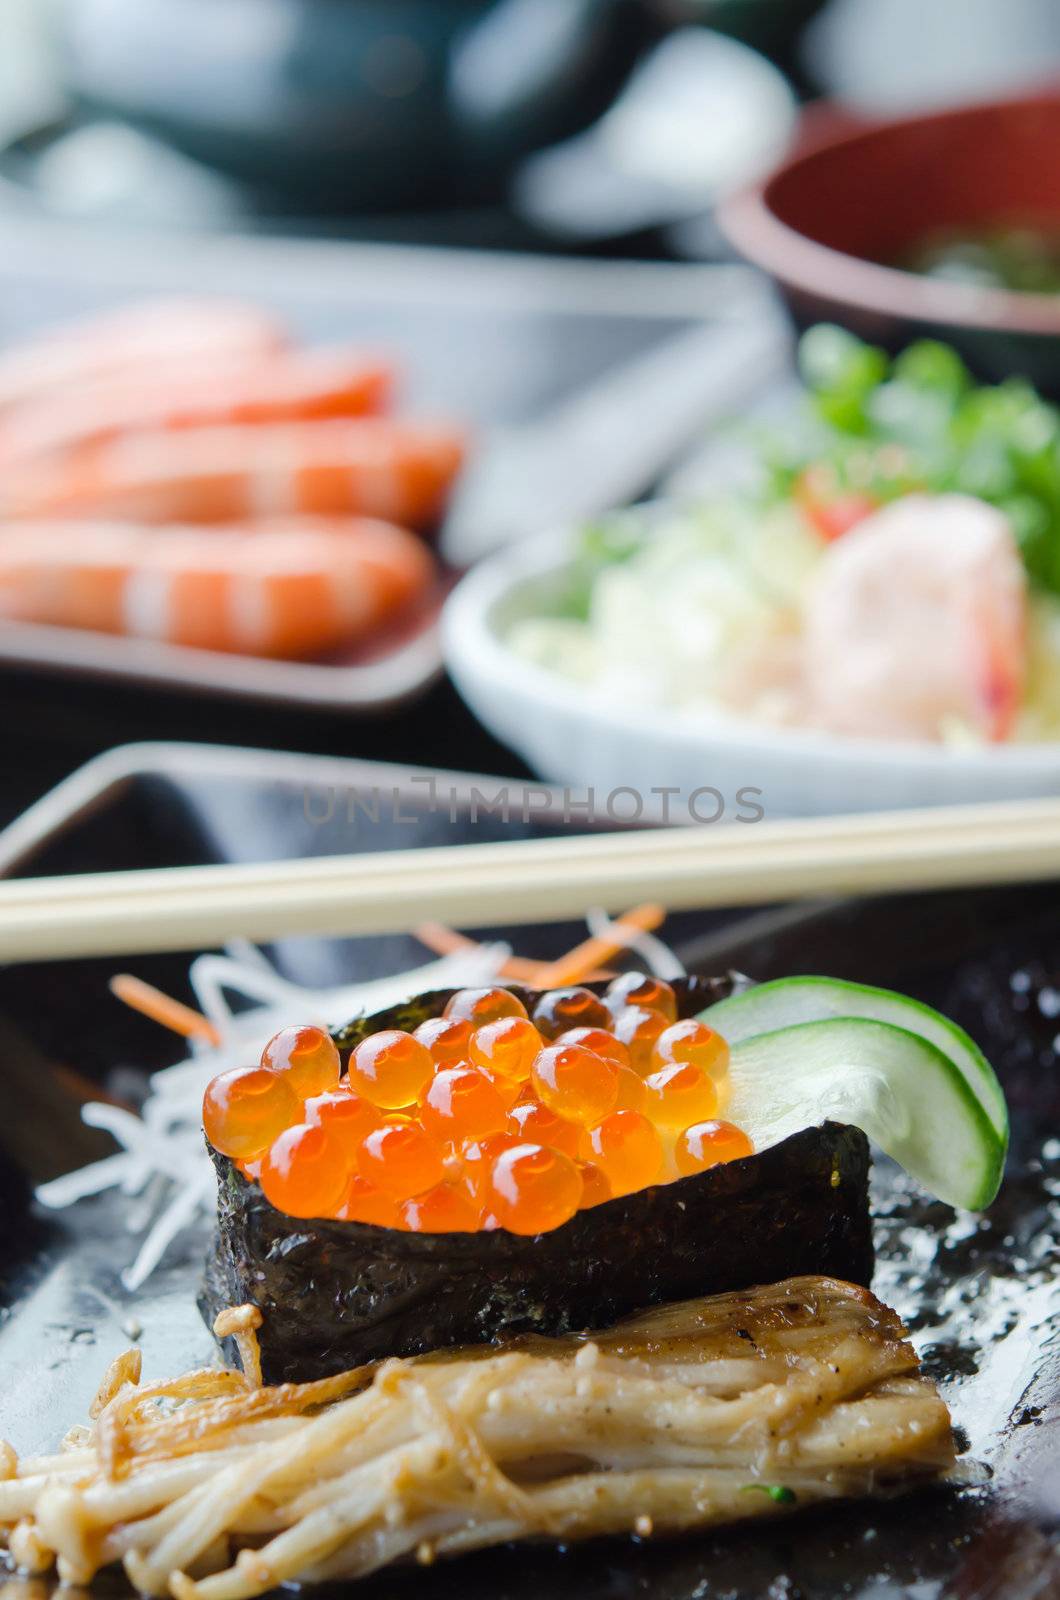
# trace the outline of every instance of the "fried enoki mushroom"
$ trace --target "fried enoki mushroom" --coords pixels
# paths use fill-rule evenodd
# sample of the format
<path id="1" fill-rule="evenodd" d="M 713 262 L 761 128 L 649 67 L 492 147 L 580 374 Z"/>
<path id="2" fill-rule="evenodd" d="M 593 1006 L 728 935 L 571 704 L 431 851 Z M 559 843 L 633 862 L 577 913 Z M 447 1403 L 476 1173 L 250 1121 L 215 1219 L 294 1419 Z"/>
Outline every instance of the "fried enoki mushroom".
<path id="1" fill-rule="evenodd" d="M 81 1584 L 116 1562 L 143 1593 L 183 1600 L 249 1600 L 282 1583 L 360 1577 L 403 1558 L 422 1562 L 525 1537 L 575 1538 L 634 1532 L 644 1537 L 778 1513 L 828 1499 L 887 1491 L 947 1472 L 955 1459 L 948 1411 L 919 1366 L 896 1314 L 855 1285 L 815 1276 L 658 1309 L 601 1334 L 387 1362 L 307 1385 L 255 1387 L 252 1375 L 199 1371 L 168 1384 L 140 1385 L 135 1360 L 122 1357 L 108 1373 L 93 1426 L 57 1455 L 16 1461 L 8 1449 L 0 1479 L 0 1518 L 12 1558 L 28 1572 L 56 1565 L 62 1580 Z M 254 1338 L 253 1318 L 240 1307 L 222 1325 L 247 1341 Z"/>

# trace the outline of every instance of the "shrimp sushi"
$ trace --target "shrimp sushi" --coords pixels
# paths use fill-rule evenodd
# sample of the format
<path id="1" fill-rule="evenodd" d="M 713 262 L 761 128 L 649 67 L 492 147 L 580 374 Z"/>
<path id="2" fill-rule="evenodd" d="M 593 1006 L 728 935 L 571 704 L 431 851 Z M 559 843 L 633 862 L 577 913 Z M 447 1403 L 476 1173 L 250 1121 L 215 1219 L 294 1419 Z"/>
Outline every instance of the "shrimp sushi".
<path id="1" fill-rule="evenodd" d="M 220 652 L 298 659 L 360 641 L 429 593 L 434 577 L 434 560 L 422 541 L 403 528 L 370 519 L 317 520 L 307 518 L 269 525 L 218 528 L 151 528 L 81 523 L 0 526 L 0 618 L 119 634 Z"/>
<path id="2" fill-rule="evenodd" d="M 57 464 L 49 461 L 8 474 L 0 508 L 9 517 L 90 518 L 152 523 L 220 523 L 296 514 L 376 517 L 419 529 L 437 522 L 464 457 L 463 433 L 452 427 L 379 418 L 135 432 L 75 453 Z"/>
<path id="3" fill-rule="evenodd" d="M 248 425 L 379 414 L 387 409 L 393 385 L 393 366 L 384 358 L 356 350 L 316 349 L 301 352 L 221 353 L 198 368 L 183 365 L 172 371 L 125 371 L 84 383 L 65 394 L 22 405 L 0 424 L 0 459 L 12 461 L 99 444 L 125 433 L 154 429 L 172 431 L 222 425 Z"/>
<path id="4" fill-rule="evenodd" d="M 0 417 L 6 418 L 14 407 L 59 395 L 65 400 L 79 385 L 125 373 L 146 373 L 156 380 L 166 369 L 193 370 L 219 361 L 258 360 L 272 355 L 287 345 L 288 337 L 282 322 L 271 313 L 249 303 L 225 299 L 166 299 L 141 302 L 48 332 L 0 356 Z"/>

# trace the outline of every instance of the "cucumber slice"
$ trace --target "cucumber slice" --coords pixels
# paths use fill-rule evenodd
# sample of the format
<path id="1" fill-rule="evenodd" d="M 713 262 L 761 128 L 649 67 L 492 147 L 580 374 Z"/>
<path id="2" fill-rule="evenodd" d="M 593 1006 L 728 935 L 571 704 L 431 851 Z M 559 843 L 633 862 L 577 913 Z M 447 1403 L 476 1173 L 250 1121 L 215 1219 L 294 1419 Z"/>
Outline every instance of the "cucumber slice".
<path id="1" fill-rule="evenodd" d="M 791 1025 L 837 1018 L 861 1018 L 889 1024 L 917 1035 L 947 1056 L 966 1081 L 1006 1146 L 1008 1137 L 1008 1116 L 1003 1091 L 986 1058 L 964 1030 L 930 1007 L 893 991 L 825 977 L 806 976 L 780 979 L 758 985 L 710 1007 L 699 1016 L 725 1038 L 731 1047 L 760 1033 L 770 1033 Z"/>
<path id="2" fill-rule="evenodd" d="M 922 1036 L 886 1022 L 846 1017 L 800 1023 L 749 1037 L 732 1047 L 730 1074 L 732 1094 L 724 1115 L 749 1133 L 757 1150 L 772 1146 L 797 1131 L 828 1119 L 857 1126 L 935 1196 L 955 1206 L 977 1211 L 990 1203 L 999 1189 L 1006 1143 L 965 1077 L 948 1055 Z M 714 1026 L 713 1016 L 725 1003 L 704 1013 Z"/>

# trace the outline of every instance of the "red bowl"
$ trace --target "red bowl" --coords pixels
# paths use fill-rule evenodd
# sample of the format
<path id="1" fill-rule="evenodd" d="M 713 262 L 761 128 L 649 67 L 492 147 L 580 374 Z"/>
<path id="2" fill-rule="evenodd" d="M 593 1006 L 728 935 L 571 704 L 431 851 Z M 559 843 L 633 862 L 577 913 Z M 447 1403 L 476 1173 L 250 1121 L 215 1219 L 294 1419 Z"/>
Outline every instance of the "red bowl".
<path id="1" fill-rule="evenodd" d="M 854 127 L 846 115 L 819 111 L 809 142 L 759 186 L 730 198 L 720 209 L 721 226 L 738 251 L 775 278 L 801 323 L 828 318 L 893 348 L 928 333 L 950 340 L 980 370 L 994 375 L 1023 371 L 1047 388 L 1060 389 L 1060 296 L 985 288 L 918 275 L 889 265 L 934 230 L 1011 223 L 1038 226 L 1060 235 L 1060 88 L 1016 100 L 971 106 L 921 117 Z"/>

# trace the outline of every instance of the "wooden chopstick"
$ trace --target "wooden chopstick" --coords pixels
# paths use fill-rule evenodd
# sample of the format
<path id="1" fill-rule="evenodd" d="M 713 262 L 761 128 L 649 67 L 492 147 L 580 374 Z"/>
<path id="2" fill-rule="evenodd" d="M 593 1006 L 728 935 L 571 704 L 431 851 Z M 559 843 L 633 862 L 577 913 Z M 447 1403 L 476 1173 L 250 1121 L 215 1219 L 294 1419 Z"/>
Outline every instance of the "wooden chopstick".
<path id="1" fill-rule="evenodd" d="M 0 885 L 0 960 L 7 962 L 210 948 L 236 936 L 261 941 L 299 934 L 375 934 L 405 931 L 430 919 L 456 926 L 512 925 L 581 917 L 591 905 L 615 912 L 638 902 L 657 901 L 673 909 L 737 906 L 835 893 L 878 893 L 1060 877 L 1060 799 L 1011 802 L 828 818 L 495 843 L 233 866 L 187 867 L 58 878 L 24 878 Z"/>
<path id="2" fill-rule="evenodd" d="M 691 827 L 321 858 L 254 865 L 220 865 L 0 883 L 0 960 L 13 961 L 212 947 L 238 935 L 257 941 L 297 935 L 367 935 L 406 930 L 431 919 L 457 927 L 529 924 L 582 916 L 593 905 L 613 913 L 638 902 L 657 901 L 672 909 L 744 905 L 846 892 L 868 893 L 1035 880 L 1060 875 L 1060 799 L 725 826 Z"/>

